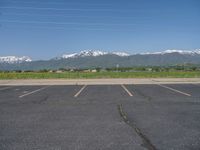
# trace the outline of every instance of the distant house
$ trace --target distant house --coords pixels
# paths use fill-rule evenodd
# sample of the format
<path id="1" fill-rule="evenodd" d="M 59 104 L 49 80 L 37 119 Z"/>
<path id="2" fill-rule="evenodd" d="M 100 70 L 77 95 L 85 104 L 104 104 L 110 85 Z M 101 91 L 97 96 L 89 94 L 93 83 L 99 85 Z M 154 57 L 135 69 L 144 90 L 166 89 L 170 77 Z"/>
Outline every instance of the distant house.
<path id="1" fill-rule="evenodd" d="M 63 73 L 63 71 L 61 70 L 57 70 L 56 73 Z"/>
<path id="2" fill-rule="evenodd" d="M 147 68 L 147 71 L 152 71 L 152 68 Z"/>
<path id="3" fill-rule="evenodd" d="M 89 68 L 88 70 L 83 70 L 83 72 L 90 72 Z"/>
<path id="4" fill-rule="evenodd" d="M 94 70 L 92 70 L 90 71 L 94 73 L 98 71 L 96 69 L 92 69 Z"/>

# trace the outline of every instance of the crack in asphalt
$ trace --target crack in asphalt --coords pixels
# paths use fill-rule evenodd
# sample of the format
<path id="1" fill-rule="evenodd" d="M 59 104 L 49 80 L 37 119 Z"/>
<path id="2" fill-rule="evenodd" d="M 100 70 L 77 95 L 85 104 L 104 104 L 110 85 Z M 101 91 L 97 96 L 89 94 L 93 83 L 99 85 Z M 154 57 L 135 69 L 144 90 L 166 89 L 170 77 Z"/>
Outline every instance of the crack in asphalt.
<path id="1" fill-rule="evenodd" d="M 157 150 L 156 148 L 151 142 L 146 135 L 143 134 L 141 130 L 137 127 L 135 123 L 130 123 L 126 114 L 123 110 L 122 104 L 119 104 L 118 106 L 118 110 L 120 115 L 123 119 L 124 122 L 132 128 L 134 129 L 138 136 L 142 139 L 143 143 L 142 147 L 143 146 L 149 150 Z"/>
<path id="2" fill-rule="evenodd" d="M 133 87 L 134 91 L 135 91 L 141 96 L 149 101 L 153 100 L 151 99 L 153 98 L 149 96 L 144 94 L 141 90 L 134 88 Z"/>

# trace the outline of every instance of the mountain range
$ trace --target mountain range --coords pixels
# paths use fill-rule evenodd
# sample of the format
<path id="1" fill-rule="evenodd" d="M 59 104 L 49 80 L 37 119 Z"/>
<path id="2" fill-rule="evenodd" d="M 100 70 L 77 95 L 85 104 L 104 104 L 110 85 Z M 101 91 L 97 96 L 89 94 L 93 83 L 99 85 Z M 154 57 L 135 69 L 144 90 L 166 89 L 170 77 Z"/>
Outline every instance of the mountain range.
<path id="1" fill-rule="evenodd" d="M 85 50 L 78 53 L 67 54 L 61 55 L 63 56 L 53 58 L 49 60 L 42 60 L 32 61 L 31 57 L 25 56 L 20 57 L 12 56 L 8 56 L 0 57 L 0 70 L 33 70 L 48 69 L 52 69 L 67 68 L 65 69 L 74 68 L 91 68 L 102 67 L 100 68 L 114 67 L 117 65 L 121 67 L 144 66 L 161 66 L 181 64 L 189 63 L 194 64 L 200 64 L 200 49 L 190 51 L 188 50 L 169 50 L 158 52 L 148 53 L 130 54 L 123 52 L 108 52 L 97 50 Z"/>
<path id="2" fill-rule="evenodd" d="M 12 64 L 16 63 L 31 62 L 32 60 L 30 57 L 26 56 L 19 57 L 15 56 L 3 56 L 5 57 L 0 57 L 0 63 L 7 63 Z"/>
<path id="3" fill-rule="evenodd" d="M 130 56 L 130 54 L 123 52 L 108 52 L 97 50 L 86 50 L 82 51 L 80 53 L 66 54 L 62 55 L 61 59 L 62 58 L 67 58 L 65 59 L 70 58 L 75 58 L 82 57 L 91 56 L 98 57 L 96 56 L 111 55 L 115 55 L 123 57 L 126 56 Z"/>

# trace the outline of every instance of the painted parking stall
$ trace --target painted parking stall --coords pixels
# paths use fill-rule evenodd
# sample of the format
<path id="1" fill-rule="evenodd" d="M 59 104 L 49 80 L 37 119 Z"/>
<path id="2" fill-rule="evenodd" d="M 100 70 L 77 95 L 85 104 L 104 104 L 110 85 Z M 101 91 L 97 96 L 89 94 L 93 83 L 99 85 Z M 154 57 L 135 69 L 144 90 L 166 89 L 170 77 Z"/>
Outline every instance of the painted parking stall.
<path id="1" fill-rule="evenodd" d="M 51 149 L 76 149 L 78 144 L 83 149 L 107 149 L 108 147 L 112 149 L 165 149 L 198 149 L 200 145 L 198 138 L 200 135 L 200 121 L 199 116 L 200 110 L 199 103 L 196 97 L 199 93 L 199 85 L 187 84 L 180 85 L 171 84 L 137 85 L 133 84 L 129 85 L 124 84 L 114 85 L 90 85 L 85 84 L 81 85 L 56 85 L 48 86 L 44 85 L 40 86 L 5 86 L 0 88 L 8 88 L 0 92 L 0 117 L 1 121 L 0 128 L 1 129 L 0 148 L 3 147 L 1 143 L 5 143 L 4 149 L 12 149 L 12 147 L 18 147 L 22 149 L 44 148 Z M 22 139 L 28 139 L 24 143 Z M 30 143 L 37 143 L 35 146 Z"/>

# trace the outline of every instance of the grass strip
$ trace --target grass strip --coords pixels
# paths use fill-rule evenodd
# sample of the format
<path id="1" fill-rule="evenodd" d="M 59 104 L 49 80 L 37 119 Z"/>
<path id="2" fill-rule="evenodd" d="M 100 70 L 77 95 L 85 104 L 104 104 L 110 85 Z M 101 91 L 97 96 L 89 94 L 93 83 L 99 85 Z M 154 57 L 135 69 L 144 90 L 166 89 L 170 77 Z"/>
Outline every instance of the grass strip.
<path id="1" fill-rule="evenodd" d="M 1 80 L 6 79 L 87 79 L 114 78 L 199 78 L 200 76 L 200 71 L 193 71 L 188 72 L 180 71 L 181 72 L 175 71 L 177 72 L 98 72 L 94 73 L 90 72 L 71 72 L 55 73 L 51 73 L 47 72 L 43 73 L 35 72 L 21 72 L 23 73 L 10 72 L 0 73 L 0 78 Z"/>

